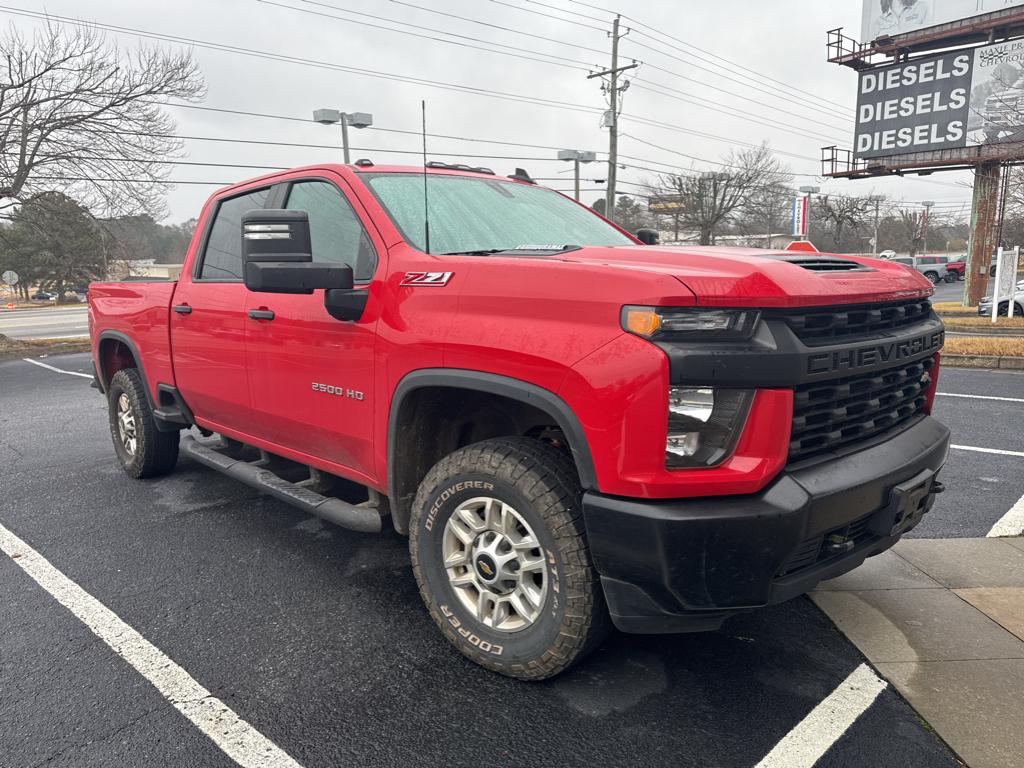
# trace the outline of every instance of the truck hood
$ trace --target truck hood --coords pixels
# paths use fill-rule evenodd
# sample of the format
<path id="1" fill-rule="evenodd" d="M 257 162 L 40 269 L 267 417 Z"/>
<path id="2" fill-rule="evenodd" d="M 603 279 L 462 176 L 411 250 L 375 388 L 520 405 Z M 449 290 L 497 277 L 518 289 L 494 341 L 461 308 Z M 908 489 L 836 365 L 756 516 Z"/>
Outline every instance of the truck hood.
<path id="1" fill-rule="evenodd" d="M 879 259 L 833 254 L 775 251 L 747 248 L 643 246 L 621 247 L 592 246 L 557 255 L 562 261 L 616 269 L 644 271 L 670 275 L 685 285 L 695 296 L 698 305 L 780 307 L 878 302 L 925 297 L 933 293 L 932 285 L 923 275 L 906 267 Z"/>

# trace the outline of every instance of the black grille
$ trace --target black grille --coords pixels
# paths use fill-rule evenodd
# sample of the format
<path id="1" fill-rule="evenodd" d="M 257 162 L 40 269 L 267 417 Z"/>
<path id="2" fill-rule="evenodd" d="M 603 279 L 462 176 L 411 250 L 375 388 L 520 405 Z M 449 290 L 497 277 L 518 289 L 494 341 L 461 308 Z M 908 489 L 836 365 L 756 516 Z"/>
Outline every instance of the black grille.
<path id="1" fill-rule="evenodd" d="M 933 359 L 928 358 L 878 372 L 801 385 L 795 388 L 792 430 L 789 457 L 790 461 L 800 460 L 870 438 L 907 422 L 923 412 Z"/>
<path id="2" fill-rule="evenodd" d="M 826 540 L 834 536 L 844 540 L 852 540 L 856 548 L 876 538 L 867 528 L 872 515 L 869 514 L 846 525 L 805 540 L 801 543 L 796 551 L 778 571 L 777 576 L 785 576 L 805 569 L 836 555 L 831 554 L 824 546 Z"/>
<path id="3" fill-rule="evenodd" d="M 793 311 L 787 311 L 782 317 L 801 341 L 809 345 L 829 343 L 836 339 L 852 339 L 858 337 L 872 337 L 884 332 L 903 328 L 919 322 L 931 315 L 931 303 L 926 299 L 916 300 Z"/>

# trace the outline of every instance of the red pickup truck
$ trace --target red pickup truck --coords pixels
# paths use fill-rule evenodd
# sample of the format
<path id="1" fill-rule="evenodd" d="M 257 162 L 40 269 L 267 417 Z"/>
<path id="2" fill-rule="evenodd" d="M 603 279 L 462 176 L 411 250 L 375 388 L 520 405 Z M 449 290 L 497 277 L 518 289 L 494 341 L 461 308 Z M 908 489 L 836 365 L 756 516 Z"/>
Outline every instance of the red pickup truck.
<path id="1" fill-rule="evenodd" d="M 933 288 L 923 276 L 884 261 L 806 253 L 655 245 L 651 230 L 633 236 L 567 197 L 538 186 L 521 170 L 509 178 L 465 166 L 381 167 L 364 160 L 352 166 L 322 165 L 270 175 L 218 191 L 204 207 L 178 281 L 95 283 L 88 293 L 96 385 L 107 396 L 114 449 L 127 474 L 142 479 L 171 471 L 181 453 L 343 527 L 374 533 L 390 527 L 409 538 L 412 567 L 428 611 L 448 639 L 474 661 L 504 674 L 534 680 L 557 674 L 596 646 L 609 626 L 637 633 L 711 630 L 730 615 L 789 599 L 883 551 L 922 519 L 943 487 L 936 477 L 948 454 L 949 430 L 930 416 L 944 331 L 928 300 Z"/>

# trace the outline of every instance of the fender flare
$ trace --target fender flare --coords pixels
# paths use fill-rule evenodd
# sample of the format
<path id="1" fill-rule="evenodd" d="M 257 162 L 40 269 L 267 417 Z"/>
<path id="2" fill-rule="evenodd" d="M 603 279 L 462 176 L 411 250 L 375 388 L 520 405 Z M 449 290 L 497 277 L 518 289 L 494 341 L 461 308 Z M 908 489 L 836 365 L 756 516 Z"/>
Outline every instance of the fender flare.
<path id="1" fill-rule="evenodd" d="M 567 403 L 551 391 L 521 380 L 496 374 L 464 369 L 435 368 L 414 370 L 403 377 L 395 389 L 391 399 L 388 421 L 387 444 L 387 467 L 388 493 L 394 505 L 398 500 L 397 475 L 394 463 L 398 438 L 398 419 L 404 399 L 412 392 L 425 387 L 446 387 L 491 393 L 528 404 L 550 415 L 565 436 L 584 490 L 598 490 L 598 484 L 590 449 L 580 422 Z"/>
<path id="2" fill-rule="evenodd" d="M 109 340 L 120 342 L 127 347 L 135 362 L 135 367 L 142 378 L 147 399 L 151 408 L 155 408 L 152 395 L 138 349 L 130 337 L 118 331 L 106 330 L 101 332 L 97 338 L 96 349 L 96 378 L 99 384 L 100 392 L 105 394 L 109 387 L 109 381 L 105 376 L 102 364 L 101 350 L 104 341 Z"/>

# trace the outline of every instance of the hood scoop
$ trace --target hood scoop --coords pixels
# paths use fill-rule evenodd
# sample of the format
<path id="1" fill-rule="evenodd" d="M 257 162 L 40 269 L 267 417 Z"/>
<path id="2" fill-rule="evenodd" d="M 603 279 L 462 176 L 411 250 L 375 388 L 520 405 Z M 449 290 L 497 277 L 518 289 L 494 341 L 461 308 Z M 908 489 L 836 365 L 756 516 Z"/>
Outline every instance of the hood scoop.
<path id="1" fill-rule="evenodd" d="M 876 271 L 871 267 L 849 260 L 820 256 L 796 255 L 767 256 L 767 258 L 784 261 L 814 272 L 841 272 L 864 271 Z"/>

